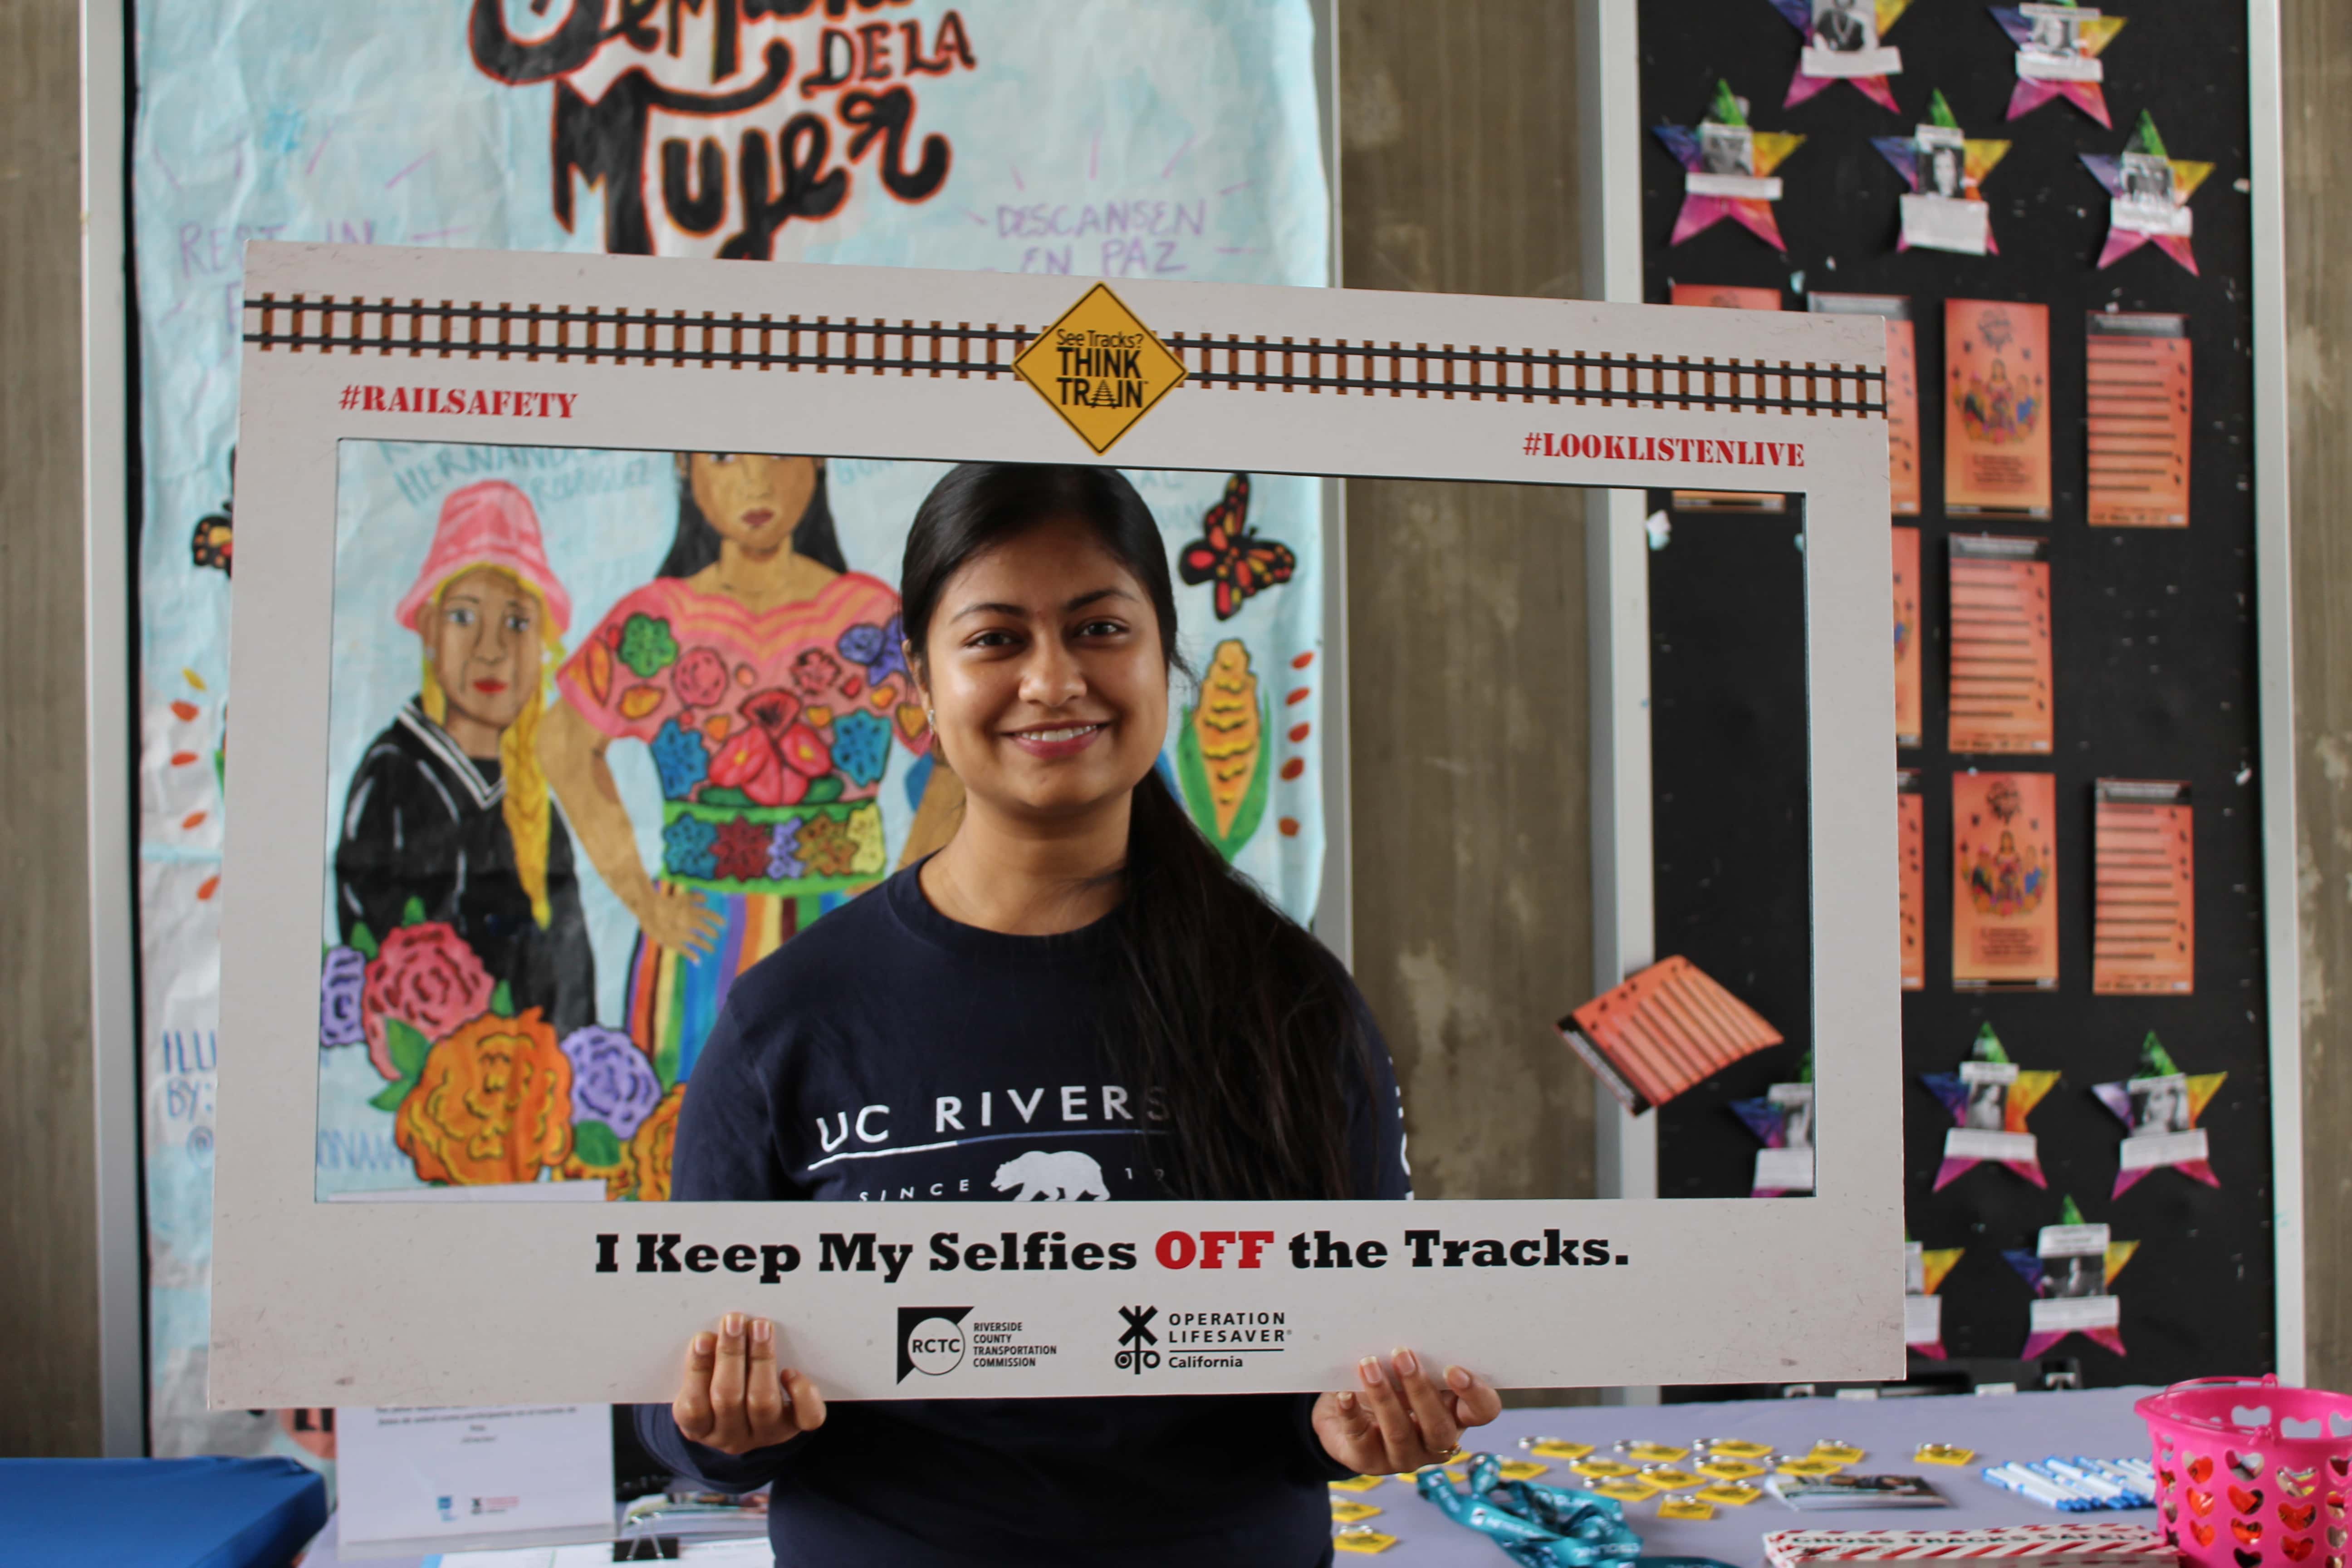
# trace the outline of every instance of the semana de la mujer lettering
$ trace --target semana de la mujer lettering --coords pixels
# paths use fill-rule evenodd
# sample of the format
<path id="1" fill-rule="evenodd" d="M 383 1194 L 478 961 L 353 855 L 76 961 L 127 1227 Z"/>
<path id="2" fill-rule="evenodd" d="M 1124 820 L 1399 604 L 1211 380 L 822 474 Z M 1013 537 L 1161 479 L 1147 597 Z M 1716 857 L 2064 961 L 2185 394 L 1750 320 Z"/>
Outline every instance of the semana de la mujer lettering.
<path id="1" fill-rule="evenodd" d="M 1285 1256 L 1293 1269 L 1381 1268 L 1397 1260 L 1412 1268 L 1546 1268 L 1625 1265 L 1632 1260 L 1604 1238 L 1575 1238 L 1548 1227 L 1538 1236 L 1510 1238 L 1447 1236 L 1436 1228 L 1405 1229 L 1399 1248 L 1375 1237 L 1353 1242 L 1324 1230 L 1295 1234 L 1280 1247 L 1275 1231 L 1167 1230 L 1151 1244 L 1151 1258 L 1163 1270 L 1282 1268 Z M 966 1241 L 960 1231 L 936 1231 L 927 1239 L 926 1272 L 1124 1272 L 1140 1266 L 1138 1241 L 1071 1242 L 1064 1231 L 1038 1229 Z M 598 1234 L 594 1273 L 731 1273 L 772 1285 L 803 1266 L 802 1247 L 782 1242 L 688 1242 L 683 1233 L 635 1233 L 633 1259 L 625 1264 L 620 1234 Z M 886 1285 L 898 1282 L 918 1251 L 915 1243 L 884 1241 L 876 1231 L 818 1234 L 816 1272 L 881 1273 Z"/>
<path id="2" fill-rule="evenodd" d="M 955 153 L 948 136 L 917 131 L 919 85 L 977 68 L 972 39 L 956 9 L 930 18 L 852 20 L 849 0 L 712 0 L 705 5 L 629 0 L 610 26 L 600 0 L 572 0 L 551 30 L 519 38 L 509 27 L 504 0 L 473 0 L 465 35 L 476 66 L 489 78 L 520 89 L 550 84 L 552 215 L 569 231 L 579 188 L 602 189 L 604 249 L 616 254 L 654 254 L 657 239 L 712 248 L 720 259 L 770 259 L 787 224 L 824 222 L 843 212 L 861 169 L 898 202 L 913 205 L 933 197 L 948 181 Z M 908 0 L 857 0 L 861 14 Z"/>

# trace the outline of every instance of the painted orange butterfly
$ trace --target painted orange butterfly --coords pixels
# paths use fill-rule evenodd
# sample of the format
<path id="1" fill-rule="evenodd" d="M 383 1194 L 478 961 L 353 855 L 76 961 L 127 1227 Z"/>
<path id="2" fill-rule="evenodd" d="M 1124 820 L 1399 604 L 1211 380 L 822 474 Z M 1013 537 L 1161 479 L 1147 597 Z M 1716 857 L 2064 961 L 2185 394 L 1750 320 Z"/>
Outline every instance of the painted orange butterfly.
<path id="1" fill-rule="evenodd" d="M 1214 610 L 1218 620 L 1230 619 L 1251 595 L 1292 578 L 1297 562 L 1295 553 L 1286 545 L 1254 535 L 1247 519 L 1251 480 L 1245 473 L 1234 473 L 1228 479 L 1222 499 L 1203 515 L 1203 537 L 1186 545 L 1179 557 L 1179 575 L 1188 585 L 1214 582 Z"/>

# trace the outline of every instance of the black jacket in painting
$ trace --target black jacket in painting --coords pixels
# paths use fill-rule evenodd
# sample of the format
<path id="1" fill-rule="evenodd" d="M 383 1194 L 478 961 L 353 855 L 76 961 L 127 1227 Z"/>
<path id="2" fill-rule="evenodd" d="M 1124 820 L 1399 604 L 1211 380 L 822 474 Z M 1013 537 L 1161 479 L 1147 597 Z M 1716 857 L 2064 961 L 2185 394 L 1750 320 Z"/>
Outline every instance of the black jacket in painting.
<path id="1" fill-rule="evenodd" d="M 1106 1036 L 1123 1015 L 1121 969 L 1109 921 L 1053 938 L 1000 934 L 954 922 L 930 907 L 913 867 L 822 918 L 737 980 L 699 1057 L 676 1134 L 672 1198 L 683 1201 L 1112 1201 L 1160 1196 L 1153 1151 L 1164 1134 L 1108 1059 Z M 769 1525 L 778 1562 L 919 1568 L 977 1564 L 1099 1564 L 1128 1568 L 1304 1568 L 1331 1560 L 1328 1481 L 1349 1473 L 1330 1461 L 1308 1425 L 1315 1396 L 1159 1393 L 1117 1397 L 835 1402 L 823 1428 L 782 1445 L 732 1458 L 683 1438 L 667 1405 L 637 1406 L 636 1428 L 648 1449 L 678 1471 L 736 1492 L 773 1482 Z M 1370 1081 L 1334 1058 L 1333 1091 L 1349 1103 L 1353 1198 L 1408 1198 L 1400 1104 L 1385 1045 L 1371 1032 Z M 972 1223 L 973 1240 L 1037 1225 L 999 1212 Z"/>
<path id="2" fill-rule="evenodd" d="M 517 1011 L 536 1007 L 561 1035 L 593 1021 L 595 994 L 593 966 L 568 831 L 551 800 L 546 891 L 551 918 L 539 928 L 517 868 L 512 839 L 502 814 L 505 786 L 497 760 L 472 759 L 412 700 L 371 743 L 352 779 L 334 865 L 338 924 L 346 942 L 362 921 L 378 940 L 401 924 L 412 898 L 421 903 L 424 921 L 446 922 L 463 938 L 495 981 L 506 981 Z"/>

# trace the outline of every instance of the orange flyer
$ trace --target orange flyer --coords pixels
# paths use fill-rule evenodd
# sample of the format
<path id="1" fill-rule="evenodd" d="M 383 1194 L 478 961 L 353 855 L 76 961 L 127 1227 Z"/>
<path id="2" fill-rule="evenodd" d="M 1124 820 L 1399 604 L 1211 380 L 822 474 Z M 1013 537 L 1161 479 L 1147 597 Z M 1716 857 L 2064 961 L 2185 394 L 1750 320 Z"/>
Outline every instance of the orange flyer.
<path id="1" fill-rule="evenodd" d="M 1669 303 L 1679 307 L 1715 308 L 1777 311 L 1782 310 L 1782 296 L 1779 289 L 1676 282 L 1671 286 Z M 1746 492 L 1700 490 L 1677 490 L 1672 493 L 1671 503 L 1677 510 L 1725 510 L 1774 513 L 1784 512 L 1787 505 L 1785 495 Z"/>
<path id="2" fill-rule="evenodd" d="M 1777 311 L 1782 309 L 1782 297 L 1779 289 L 1687 283 L 1676 283 L 1672 286 L 1669 302 L 1675 306 L 1770 310 Z"/>
<path id="3" fill-rule="evenodd" d="M 2058 982 L 2059 940 L 2056 877 L 2055 785 L 2052 774 L 1970 772 L 1953 776 L 1954 868 L 1953 984 L 1956 990 L 2006 988 L 2054 989 Z"/>
<path id="4" fill-rule="evenodd" d="M 1743 1058 L 1781 1042 L 1782 1036 L 1750 1008 L 1685 958 L 1670 955 L 1580 1007 L 1558 1026 L 1564 1037 L 1632 1114 L 1638 1114 L 1671 1099 Z"/>
<path id="5" fill-rule="evenodd" d="M 1809 310 L 1816 313 L 1875 314 L 1885 320 L 1890 509 L 1895 516 L 1915 516 L 1920 512 L 1922 498 L 1916 341 L 1907 297 L 1815 293 L 1809 295 Z"/>
<path id="6" fill-rule="evenodd" d="M 2094 526 L 2174 528 L 2188 526 L 2191 432 L 2191 347 L 2185 317 L 2179 315 L 2090 312 L 2087 316 L 2087 521 Z"/>
<path id="7" fill-rule="evenodd" d="M 1919 774 L 1914 770 L 1897 770 L 1898 826 L 1899 924 L 1901 940 L 1901 989 L 1907 991 L 1925 989 L 1924 903 L 1925 818 L 1924 800 L 1919 792 Z"/>
<path id="8" fill-rule="evenodd" d="M 1909 526 L 1893 528 L 1893 594 L 1895 692 L 1895 738 L 1898 748 L 1917 748 L 1922 744 L 1922 664 L 1919 645 L 1921 627 L 1920 530 Z"/>
<path id="9" fill-rule="evenodd" d="M 2094 994 L 2189 995 L 2193 990 L 2194 942 L 2193 926 L 2194 873 L 2192 808 L 2186 782 L 2100 779 L 2095 787 Z"/>
<path id="10" fill-rule="evenodd" d="M 1948 749 L 1956 753 L 2051 753 L 2053 747 L 2052 635 L 2050 570 L 2040 539 L 1955 534 L 1949 540 L 1949 628 Z"/>
<path id="11" fill-rule="evenodd" d="M 1946 302 L 1945 498 L 1948 513 L 2001 513 L 2047 519 L 2052 510 L 2052 468 L 2049 434 L 2048 310 L 2041 304 L 1948 299 Z"/>

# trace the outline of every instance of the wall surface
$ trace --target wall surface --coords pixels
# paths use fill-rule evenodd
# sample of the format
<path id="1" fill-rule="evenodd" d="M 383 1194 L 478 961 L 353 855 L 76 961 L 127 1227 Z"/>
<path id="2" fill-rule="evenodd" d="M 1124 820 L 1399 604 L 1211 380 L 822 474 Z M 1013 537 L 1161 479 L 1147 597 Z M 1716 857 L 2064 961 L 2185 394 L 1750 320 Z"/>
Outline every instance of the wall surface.
<path id="1" fill-rule="evenodd" d="M 1348 488 L 1354 947 L 1357 975 L 1386 1032 L 1404 1093 L 1416 1193 L 1430 1197 L 1571 1197 L 1592 1192 L 1591 1079 L 1551 1026 L 1590 992 L 1591 930 L 1586 767 L 1587 699 L 1581 492 L 1535 488 L 1353 480 Z M 1495 0 L 1439 10 L 1405 0 L 1347 0 L 1339 8 L 1342 271 L 1347 287 L 1572 298 L 1580 295 L 1574 7 L 1544 0 Z"/>
<path id="2" fill-rule="evenodd" d="M 0 6 L 0 57 L 16 61 L 15 86 L 0 100 L 0 426 L 7 443 L 0 468 L 0 625 L 8 628 L 10 669 L 0 700 L 0 858 L 9 896 L 0 901 L 0 1319 L 12 1348 L 0 1361 L 0 1456 L 96 1454 L 99 1450 L 94 1183 L 88 1025 L 83 776 L 82 532 L 80 520 L 78 11 L 73 0 L 9 0 Z"/>
<path id="3" fill-rule="evenodd" d="M 2352 1120 L 2352 620 L 2342 610 L 2352 595 L 2352 531 L 2343 520 L 2352 471 L 2345 428 L 2352 415 L 2352 8 L 2334 0 L 2285 0 L 2284 22 L 2285 203 L 2298 817 L 2304 1066 L 2308 1379 L 2315 1387 L 2352 1387 L 2352 1152 L 2344 1135 Z"/>

